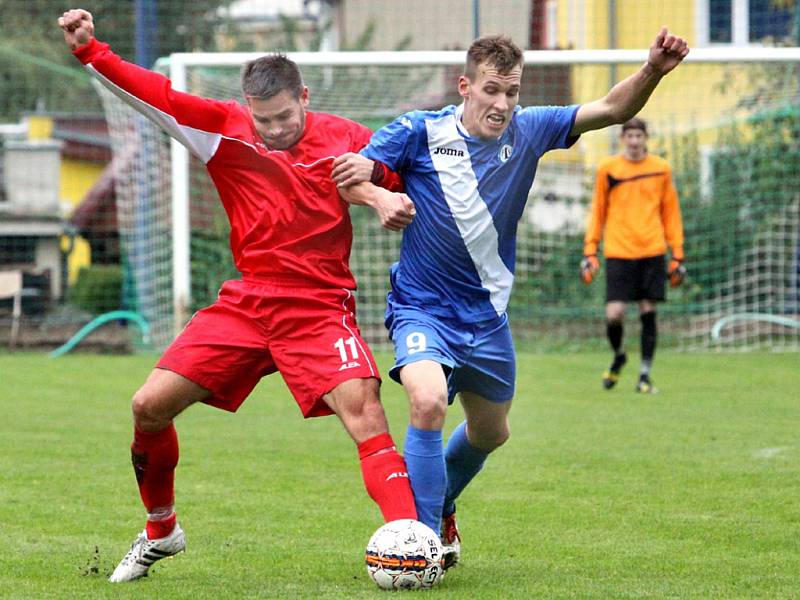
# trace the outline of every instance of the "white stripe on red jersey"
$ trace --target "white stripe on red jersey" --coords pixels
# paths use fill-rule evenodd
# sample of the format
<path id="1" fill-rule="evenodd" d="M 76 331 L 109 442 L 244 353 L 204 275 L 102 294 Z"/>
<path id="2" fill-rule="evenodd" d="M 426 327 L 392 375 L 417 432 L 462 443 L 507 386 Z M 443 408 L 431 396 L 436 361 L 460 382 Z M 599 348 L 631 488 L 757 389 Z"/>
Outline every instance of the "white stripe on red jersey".
<path id="1" fill-rule="evenodd" d="M 307 112 L 305 130 L 300 140 L 288 150 L 270 150 L 255 130 L 249 108 L 235 101 L 222 101 L 198 97 L 172 89 L 170 81 L 162 75 L 126 62 L 112 52 L 108 45 L 94 39 L 73 53 L 101 82 L 120 98 L 161 127 L 185 146 L 206 165 L 231 224 L 230 243 L 237 269 L 247 278 L 263 278 L 292 284 L 355 289 L 355 280 L 349 268 L 352 229 L 347 204 L 341 199 L 331 176 L 332 160 L 345 152 L 357 152 L 368 143 L 372 131 L 357 123 L 334 115 Z M 385 187 L 400 185 L 393 173 Z"/>

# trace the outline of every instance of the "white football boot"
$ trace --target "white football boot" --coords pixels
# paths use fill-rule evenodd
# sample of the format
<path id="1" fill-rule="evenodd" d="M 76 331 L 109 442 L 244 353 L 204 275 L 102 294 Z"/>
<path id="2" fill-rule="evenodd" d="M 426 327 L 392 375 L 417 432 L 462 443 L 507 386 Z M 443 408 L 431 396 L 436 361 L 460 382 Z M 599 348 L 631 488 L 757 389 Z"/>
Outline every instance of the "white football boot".
<path id="1" fill-rule="evenodd" d="M 444 569 L 447 570 L 455 566 L 460 561 L 460 535 L 456 523 L 455 512 L 447 517 L 443 517 L 441 537 L 440 537 L 443 547 Z"/>
<path id="2" fill-rule="evenodd" d="M 185 550 L 186 545 L 184 532 L 176 522 L 174 529 L 168 536 L 151 540 L 147 538 L 146 531 L 142 532 L 133 543 L 130 549 L 109 578 L 109 582 L 119 582 L 135 580 L 147 575 L 149 568 L 160 559 L 175 555 Z"/>

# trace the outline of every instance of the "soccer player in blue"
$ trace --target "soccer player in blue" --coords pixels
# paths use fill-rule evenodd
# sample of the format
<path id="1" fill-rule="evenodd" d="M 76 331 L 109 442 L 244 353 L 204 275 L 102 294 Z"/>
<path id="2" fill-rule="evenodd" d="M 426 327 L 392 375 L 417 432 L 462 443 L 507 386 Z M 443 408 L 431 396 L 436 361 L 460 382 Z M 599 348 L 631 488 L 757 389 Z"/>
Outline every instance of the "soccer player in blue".
<path id="1" fill-rule="evenodd" d="M 455 520 L 455 499 L 482 468 L 487 456 L 509 438 L 508 415 L 515 389 L 515 353 L 506 310 L 514 278 L 516 232 L 541 155 L 551 149 L 571 147 L 581 133 L 626 121 L 639 112 L 662 77 L 676 67 L 689 51 L 685 41 L 662 28 L 650 49 L 647 61 L 638 71 L 613 87 L 605 97 L 587 104 L 562 107 L 517 107 L 523 64 L 523 53 L 509 38 L 501 36 L 481 37 L 468 50 L 465 70 L 457 85 L 464 104 L 432 112 L 413 111 L 376 132 L 360 155 L 347 154 L 336 159 L 332 174 L 344 199 L 351 203 L 374 205 L 368 160 L 381 162 L 400 174 L 417 213 L 412 223 L 404 230 L 399 261 L 391 267 L 386 323 L 395 347 L 396 362 L 389 375 L 403 385 L 410 401 L 410 422 L 405 440 L 404 453 L 420 520 L 442 534 L 447 568 L 459 559 L 460 539 Z M 447 407 L 458 393 L 466 416 L 443 449 L 442 431 Z"/>

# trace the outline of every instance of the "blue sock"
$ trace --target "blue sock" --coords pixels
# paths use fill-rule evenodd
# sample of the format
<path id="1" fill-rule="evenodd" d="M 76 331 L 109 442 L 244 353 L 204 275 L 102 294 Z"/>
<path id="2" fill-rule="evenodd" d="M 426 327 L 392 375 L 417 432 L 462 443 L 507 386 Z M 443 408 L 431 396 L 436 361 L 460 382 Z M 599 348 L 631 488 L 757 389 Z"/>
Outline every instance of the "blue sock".
<path id="1" fill-rule="evenodd" d="M 482 468 L 489 453 L 474 446 L 468 441 L 466 433 L 466 420 L 457 426 L 450 438 L 445 451 L 447 486 L 443 515 L 449 515 L 455 512 L 455 500 L 463 490 Z"/>
<path id="2" fill-rule="evenodd" d="M 404 456 L 414 496 L 419 520 L 439 534 L 440 529 L 443 503 L 447 483 L 441 430 L 422 430 L 409 425 L 404 443 Z"/>

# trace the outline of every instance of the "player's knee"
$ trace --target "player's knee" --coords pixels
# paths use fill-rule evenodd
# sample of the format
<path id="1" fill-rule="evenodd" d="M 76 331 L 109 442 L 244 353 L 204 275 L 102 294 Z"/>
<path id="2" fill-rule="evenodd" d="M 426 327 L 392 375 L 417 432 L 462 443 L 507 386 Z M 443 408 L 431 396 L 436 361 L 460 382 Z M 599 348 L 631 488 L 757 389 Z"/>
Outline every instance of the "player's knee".
<path id="1" fill-rule="evenodd" d="M 505 444 L 509 440 L 510 436 L 510 430 L 507 423 L 504 428 L 500 431 L 494 440 L 495 448 L 497 448 Z"/>
<path id="2" fill-rule="evenodd" d="M 487 440 L 486 445 L 486 449 L 491 452 L 496 449 L 505 444 L 508 440 L 510 436 L 510 432 L 506 427 L 506 429 L 496 432 L 491 436 Z"/>
<path id="3" fill-rule="evenodd" d="M 622 325 L 624 320 L 625 312 L 625 305 L 624 303 L 613 301 L 615 302 L 609 302 L 606 306 L 606 318 L 608 323 L 612 325 Z"/>
<path id="4" fill-rule="evenodd" d="M 495 450 L 506 443 L 510 437 L 510 429 L 506 420 L 506 422 L 495 427 L 488 428 L 484 430 L 476 430 L 475 435 L 476 439 L 470 441 L 479 448 L 487 452 L 491 452 Z"/>
<path id="5" fill-rule="evenodd" d="M 157 394 L 146 386 L 142 386 L 134 395 L 132 399 L 132 411 L 134 423 L 137 428 L 146 431 L 158 431 L 169 425 L 171 418 L 167 415 L 163 414 L 163 410 L 160 408 L 163 404 Z"/>
<path id="6" fill-rule="evenodd" d="M 371 380 L 353 380 L 336 388 L 329 400 L 333 403 L 335 411 L 354 419 L 367 419 L 374 416 L 383 414 L 383 408 L 380 401 L 378 382 Z"/>
<path id="7" fill-rule="evenodd" d="M 447 408 L 447 399 L 445 395 L 436 393 L 424 392 L 414 394 L 410 401 L 411 403 L 411 421 L 426 428 L 441 428 L 443 425 Z"/>

